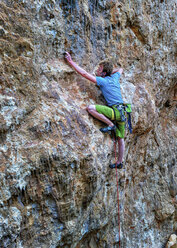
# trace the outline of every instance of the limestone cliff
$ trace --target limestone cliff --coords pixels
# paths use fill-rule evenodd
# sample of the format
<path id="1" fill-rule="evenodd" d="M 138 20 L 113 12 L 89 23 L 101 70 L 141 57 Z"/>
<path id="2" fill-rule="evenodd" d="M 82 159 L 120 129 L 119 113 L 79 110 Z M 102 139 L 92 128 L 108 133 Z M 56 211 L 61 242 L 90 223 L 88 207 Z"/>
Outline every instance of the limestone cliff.
<path id="1" fill-rule="evenodd" d="M 62 53 L 66 50 L 71 52 L 73 59 L 91 73 L 100 60 L 112 57 L 114 64 L 121 63 L 124 73 L 121 79 L 122 92 L 126 102 L 132 102 L 133 110 L 133 135 L 126 134 L 126 150 L 124 158 L 125 169 L 119 171 L 120 210 L 121 226 L 121 248 L 160 248 L 165 246 L 169 237 L 177 230 L 176 217 L 177 192 L 176 149 L 175 145 L 176 139 L 176 76 L 175 72 L 176 40 L 175 32 L 176 24 L 176 0 L 38 0 L 1 0 L 0 5 L 0 172 L 0 247 L 5 248 L 61 248 L 107 248 L 118 247 L 118 233 L 115 171 L 108 168 L 109 163 L 114 161 L 113 142 L 109 135 L 104 135 L 98 130 L 103 124 L 89 116 L 85 109 L 87 105 L 97 103 L 104 104 L 103 97 L 96 86 L 75 73 L 64 61 Z"/>

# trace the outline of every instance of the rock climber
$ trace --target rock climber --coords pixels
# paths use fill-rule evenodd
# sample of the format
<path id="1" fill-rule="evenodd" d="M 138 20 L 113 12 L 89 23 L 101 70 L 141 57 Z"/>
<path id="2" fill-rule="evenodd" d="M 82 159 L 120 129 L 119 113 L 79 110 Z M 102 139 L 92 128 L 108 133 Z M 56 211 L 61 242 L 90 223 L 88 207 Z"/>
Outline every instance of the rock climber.
<path id="1" fill-rule="evenodd" d="M 99 86 L 102 93 L 106 101 L 108 106 L 98 105 L 91 105 L 87 107 L 87 110 L 92 116 L 108 125 L 104 128 L 101 128 L 100 131 L 104 133 L 108 132 L 113 131 L 115 132 L 118 139 L 118 149 L 119 151 L 118 156 L 118 160 L 113 164 L 108 165 L 111 168 L 116 168 L 121 169 L 123 166 L 123 158 L 125 146 L 124 144 L 125 126 L 125 122 L 121 118 L 121 107 L 123 104 L 122 96 L 121 93 L 119 80 L 123 70 L 122 68 L 113 69 L 113 65 L 111 62 L 107 61 L 100 62 L 100 63 L 96 72 L 96 77 L 87 72 L 73 61 L 70 54 L 67 52 L 64 53 L 65 58 L 70 66 L 82 76 L 87 79 L 94 83 L 95 83 Z M 112 121 L 116 119 L 116 126 Z M 119 111 L 117 108 L 118 105 Z"/>

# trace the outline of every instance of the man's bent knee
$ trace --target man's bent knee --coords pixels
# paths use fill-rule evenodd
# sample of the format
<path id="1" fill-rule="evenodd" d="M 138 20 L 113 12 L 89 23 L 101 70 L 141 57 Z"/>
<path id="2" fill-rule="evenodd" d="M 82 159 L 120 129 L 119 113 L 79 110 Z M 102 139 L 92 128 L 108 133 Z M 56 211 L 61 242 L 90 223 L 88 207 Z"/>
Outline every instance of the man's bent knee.
<path id="1" fill-rule="evenodd" d="M 95 105 L 89 105 L 87 108 L 87 110 L 89 113 L 93 111 L 96 111 L 96 109 Z"/>

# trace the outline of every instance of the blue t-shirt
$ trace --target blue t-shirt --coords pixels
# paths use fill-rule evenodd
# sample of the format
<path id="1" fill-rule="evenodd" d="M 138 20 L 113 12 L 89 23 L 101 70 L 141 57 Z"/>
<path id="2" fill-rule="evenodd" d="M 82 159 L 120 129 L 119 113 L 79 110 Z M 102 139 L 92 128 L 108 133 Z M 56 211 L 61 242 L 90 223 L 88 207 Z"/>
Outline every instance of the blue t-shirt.
<path id="1" fill-rule="evenodd" d="M 109 107 L 110 106 L 120 103 L 123 103 L 123 101 L 121 93 L 119 80 L 120 78 L 120 74 L 118 71 L 110 76 L 106 76 L 105 78 L 101 77 L 96 77 L 96 81 L 98 86 L 99 86 L 106 101 Z"/>

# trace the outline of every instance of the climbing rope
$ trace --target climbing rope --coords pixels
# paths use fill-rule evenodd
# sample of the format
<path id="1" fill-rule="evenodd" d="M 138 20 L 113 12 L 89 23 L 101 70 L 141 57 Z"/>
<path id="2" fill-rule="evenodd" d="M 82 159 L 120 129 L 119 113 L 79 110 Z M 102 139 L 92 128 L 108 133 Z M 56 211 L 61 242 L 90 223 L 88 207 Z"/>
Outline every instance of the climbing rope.
<path id="1" fill-rule="evenodd" d="M 120 212 L 119 197 L 119 193 L 118 180 L 118 176 L 117 165 L 116 167 L 116 175 L 117 189 L 117 196 L 118 210 L 118 223 L 119 237 L 119 248 L 121 248 L 120 237 Z M 115 133 L 114 136 L 114 147 L 115 157 L 115 161 L 117 161 L 116 152 L 116 145 L 117 139 Z"/>

